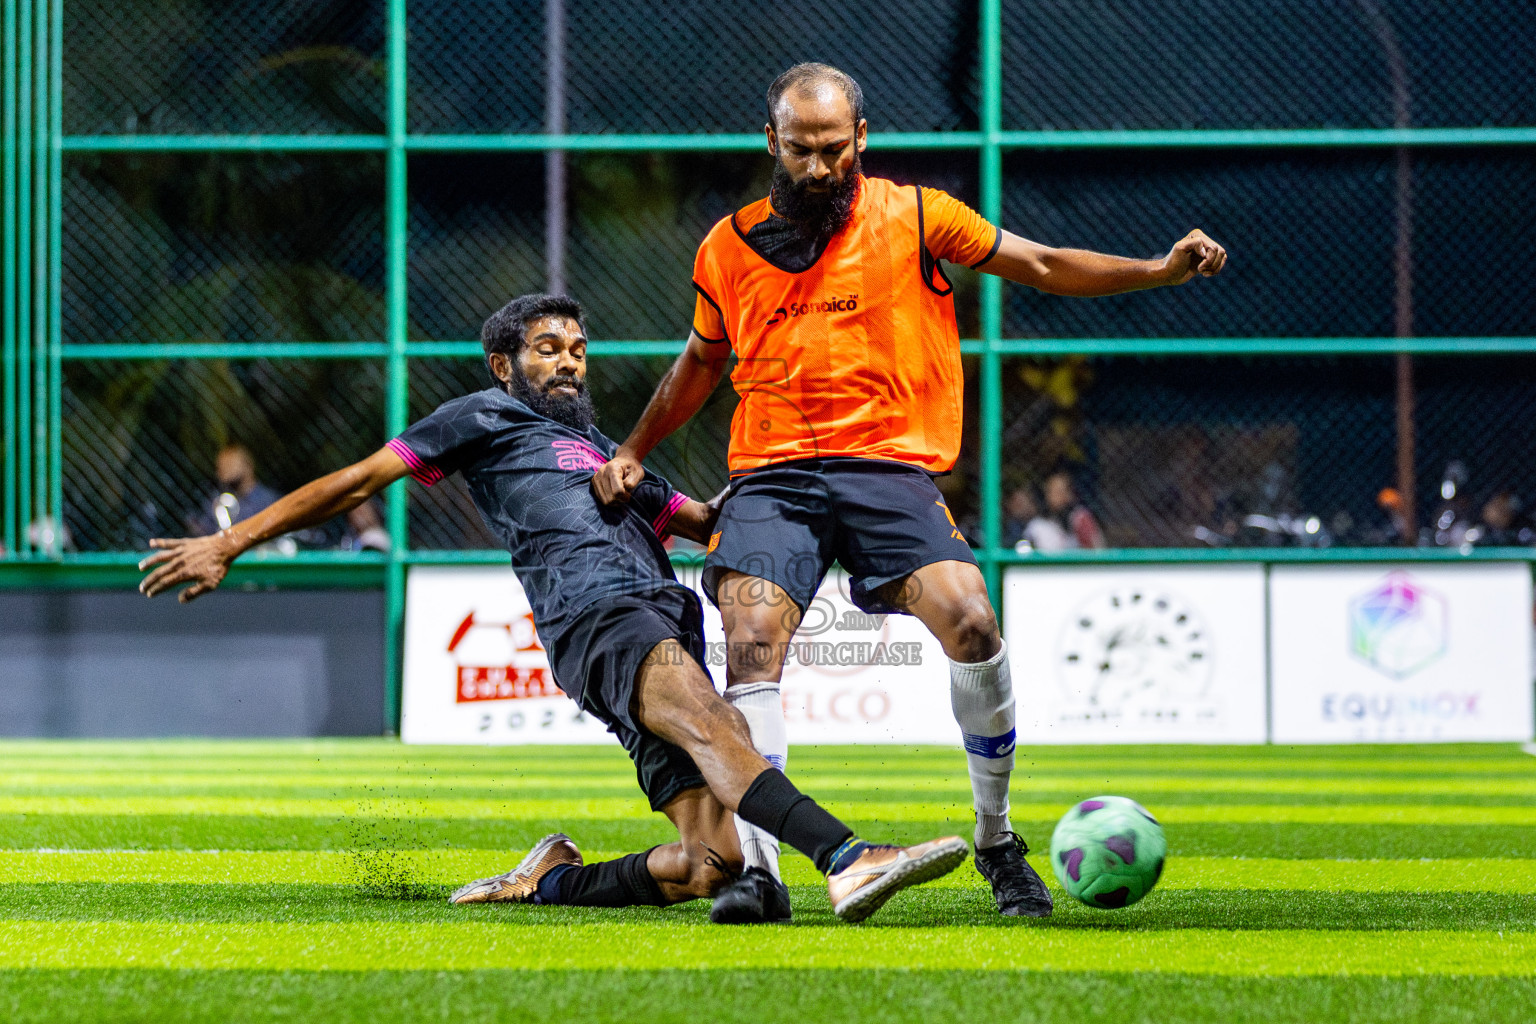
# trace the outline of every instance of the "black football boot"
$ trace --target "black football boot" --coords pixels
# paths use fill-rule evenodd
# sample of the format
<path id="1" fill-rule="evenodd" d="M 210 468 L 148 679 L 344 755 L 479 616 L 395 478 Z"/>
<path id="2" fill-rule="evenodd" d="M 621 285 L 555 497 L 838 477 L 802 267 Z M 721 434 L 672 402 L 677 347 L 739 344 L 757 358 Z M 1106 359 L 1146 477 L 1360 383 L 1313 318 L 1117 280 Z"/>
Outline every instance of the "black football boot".
<path id="1" fill-rule="evenodd" d="M 975 865 L 980 874 L 990 883 L 999 912 L 1005 916 L 1023 916 L 1041 918 L 1050 916 L 1053 906 L 1052 896 L 1041 878 L 1025 859 L 1028 849 L 1022 837 L 1010 831 L 1011 841 L 984 849 L 975 849 Z"/>
<path id="2" fill-rule="evenodd" d="M 709 919 L 717 924 L 787 923 L 791 918 L 790 896 L 787 887 L 767 871 L 758 867 L 749 867 L 716 895 Z"/>

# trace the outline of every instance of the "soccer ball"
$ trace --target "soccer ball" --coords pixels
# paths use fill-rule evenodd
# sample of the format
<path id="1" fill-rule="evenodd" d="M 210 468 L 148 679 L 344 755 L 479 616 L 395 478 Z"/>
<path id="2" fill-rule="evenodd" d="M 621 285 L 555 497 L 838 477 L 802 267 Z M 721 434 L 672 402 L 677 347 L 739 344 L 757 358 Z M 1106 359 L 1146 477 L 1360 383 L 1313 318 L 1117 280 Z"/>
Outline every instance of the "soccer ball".
<path id="1" fill-rule="evenodd" d="M 1103 909 L 1121 908 L 1137 902 L 1153 888 L 1163 871 L 1167 844 L 1160 824 L 1143 806 L 1128 798 L 1116 796 L 1098 796 L 1080 803 L 1063 815 L 1052 836 L 1050 852 L 1054 874 L 1068 894 L 1088 906 Z"/>

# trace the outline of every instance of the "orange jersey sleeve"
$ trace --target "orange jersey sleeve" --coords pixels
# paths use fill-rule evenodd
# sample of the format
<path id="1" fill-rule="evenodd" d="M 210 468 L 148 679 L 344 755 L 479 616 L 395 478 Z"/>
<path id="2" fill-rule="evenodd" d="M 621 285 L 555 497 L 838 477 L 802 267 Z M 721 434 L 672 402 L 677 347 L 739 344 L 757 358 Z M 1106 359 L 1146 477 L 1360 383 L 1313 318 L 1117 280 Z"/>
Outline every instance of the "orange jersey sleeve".
<path id="1" fill-rule="evenodd" d="M 965 204 L 940 190 L 924 188 L 921 193 L 923 205 L 924 239 L 927 249 L 940 259 L 973 268 L 983 265 L 994 255 L 1001 241 L 1001 231 Z"/>
<path id="2" fill-rule="evenodd" d="M 718 301 L 720 293 L 719 276 L 707 237 L 696 254 L 693 278 L 693 285 L 695 292 L 695 305 L 692 322 L 692 331 L 705 341 L 713 343 L 729 341 L 723 313 Z"/>

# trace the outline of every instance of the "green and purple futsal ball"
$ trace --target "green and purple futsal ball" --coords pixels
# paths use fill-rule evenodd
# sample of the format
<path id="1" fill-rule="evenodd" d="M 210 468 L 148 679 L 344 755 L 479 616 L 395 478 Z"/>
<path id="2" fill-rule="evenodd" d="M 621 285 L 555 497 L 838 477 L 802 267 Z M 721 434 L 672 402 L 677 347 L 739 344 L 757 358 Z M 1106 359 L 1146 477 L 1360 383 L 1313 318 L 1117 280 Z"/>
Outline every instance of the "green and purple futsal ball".
<path id="1" fill-rule="evenodd" d="M 1144 807 L 1127 797 L 1101 796 L 1080 802 L 1063 816 L 1053 833 L 1050 850 L 1052 866 L 1057 879 L 1069 895 L 1088 906 L 1101 909 L 1116 909 L 1134 904 L 1150 892 L 1162 874 L 1166 855 L 1166 840 L 1160 824 Z"/>

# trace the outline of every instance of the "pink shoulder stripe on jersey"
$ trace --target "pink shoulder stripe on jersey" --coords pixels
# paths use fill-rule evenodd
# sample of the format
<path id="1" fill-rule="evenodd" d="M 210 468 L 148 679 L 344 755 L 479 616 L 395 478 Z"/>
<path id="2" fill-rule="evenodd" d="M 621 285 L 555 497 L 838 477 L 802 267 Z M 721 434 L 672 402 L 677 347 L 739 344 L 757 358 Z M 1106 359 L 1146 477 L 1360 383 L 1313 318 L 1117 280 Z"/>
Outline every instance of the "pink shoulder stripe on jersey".
<path id="1" fill-rule="evenodd" d="M 427 464 L 402 440 L 395 438 L 387 442 L 387 447 L 396 453 L 410 468 L 412 478 L 425 486 L 430 487 L 441 481 L 445 476 L 438 467 Z"/>
<path id="2" fill-rule="evenodd" d="M 658 515 L 652 524 L 653 532 L 659 537 L 665 537 L 669 525 L 677 510 L 690 499 L 684 494 L 677 492 L 672 496 L 667 505 Z"/>

